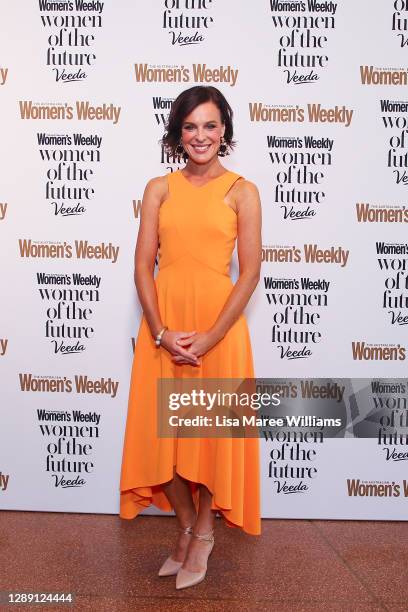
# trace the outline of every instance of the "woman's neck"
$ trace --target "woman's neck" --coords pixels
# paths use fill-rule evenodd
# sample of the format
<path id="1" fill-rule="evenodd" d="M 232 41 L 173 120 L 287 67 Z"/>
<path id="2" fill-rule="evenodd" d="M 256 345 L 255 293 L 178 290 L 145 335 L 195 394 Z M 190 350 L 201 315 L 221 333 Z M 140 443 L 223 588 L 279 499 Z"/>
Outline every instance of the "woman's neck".
<path id="1" fill-rule="evenodd" d="M 197 164 L 190 158 L 187 163 L 184 169 L 187 175 L 196 176 L 202 178 L 211 178 L 220 174 L 222 170 L 226 170 L 225 169 L 220 162 L 217 156 L 205 164 Z"/>

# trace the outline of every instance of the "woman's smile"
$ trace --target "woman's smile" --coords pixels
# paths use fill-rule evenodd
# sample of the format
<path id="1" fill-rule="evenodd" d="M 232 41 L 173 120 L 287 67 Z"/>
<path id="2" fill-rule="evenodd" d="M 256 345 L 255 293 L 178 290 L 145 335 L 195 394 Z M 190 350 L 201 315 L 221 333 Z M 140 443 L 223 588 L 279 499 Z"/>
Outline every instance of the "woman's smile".
<path id="1" fill-rule="evenodd" d="M 199 154 L 206 153 L 210 147 L 212 145 L 210 144 L 191 144 L 191 145 L 195 152 Z"/>

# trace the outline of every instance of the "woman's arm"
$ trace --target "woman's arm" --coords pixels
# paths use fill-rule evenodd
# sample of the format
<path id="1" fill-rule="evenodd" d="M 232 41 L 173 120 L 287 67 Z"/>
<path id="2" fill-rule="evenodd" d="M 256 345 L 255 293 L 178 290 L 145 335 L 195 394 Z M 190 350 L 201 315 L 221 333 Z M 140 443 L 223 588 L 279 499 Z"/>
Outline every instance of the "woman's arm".
<path id="1" fill-rule="evenodd" d="M 237 182 L 234 197 L 236 203 L 238 220 L 237 245 L 239 265 L 239 277 L 216 321 L 209 331 L 217 342 L 222 339 L 233 324 L 242 313 L 259 281 L 261 264 L 261 224 L 261 207 L 258 189 L 253 183 L 244 180 Z"/>
<path id="2" fill-rule="evenodd" d="M 235 184 L 230 193 L 231 197 L 235 202 L 238 219 L 238 234 L 237 241 L 239 264 L 239 277 L 221 311 L 217 319 L 210 329 L 203 333 L 199 333 L 190 340 L 183 340 L 178 343 L 184 346 L 190 344 L 189 350 L 198 356 L 202 355 L 223 338 L 229 329 L 242 313 L 259 281 L 261 262 L 261 207 L 258 189 L 253 183 L 242 179 Z M 181 362 L 178 358 L 176 361 Z"/>
<path id="3" fill-rule="evenodd" d="M 134 278 L 139 299 L 147 322 L 153 337 L 157 335 L 163 326 L 159 311 L 157 296 L 154 280 L 154 273 L 155 261 L 158 249 L 158 218 L 160 206 L 166 195 L 167 188 L 164 177 L 158 177 L 150 180 L 147 184 L 143 195 L 141 211 L 141 218 L 135 252 Z"/>
<path id="4" fill-rule="evenodd" d="M 154 338 L 164 326 L 159 310 L 156 287 L 154 280 L 154 270 L 158 247 L 158 230 L 159 210 L 162 203 L 168 195 L 167 177 L 157 177 L 149 181 L 146 186 L 143 197 L 141 211 L 141 219 L 135 252 L 135 270 L 134 275 L 137 292 L 146 321 Z M 162 337 L 161 345 L 173 355 L 180 355 L 187 358 L 188 362 L 195 364 L 198 359 L 177 343 L 183 338 L 189 338 L 194 335 L 196 331 L 188 332 L 166 330 Z"/>

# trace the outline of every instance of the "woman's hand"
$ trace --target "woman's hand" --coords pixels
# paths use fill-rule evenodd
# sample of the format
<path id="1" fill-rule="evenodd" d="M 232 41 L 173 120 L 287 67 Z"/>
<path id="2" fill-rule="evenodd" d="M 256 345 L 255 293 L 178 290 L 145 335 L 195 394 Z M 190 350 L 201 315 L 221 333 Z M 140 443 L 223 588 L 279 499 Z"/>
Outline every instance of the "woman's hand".
<path id="1" fill-rule="evenodd" d="M 182 363 L 187 363 L 191 365 L 197 365 L 197 357 L 183 347 L 191 343 L 191 338 L 198 333 L 195 331 L 189 332 L 175 331 L 166 329 L 162 336 L 161 344 L 172 356 L 172 360 L 175 361 L 175 359 L 183 360 Z M 179 364 L 179 361 L 175 362 Z"/>
<path id="2" fill-rule="evenodd" d="M 187 353 L 196 358 L 195 365 L 200 365 L 198 358 L 208 352 L 217 342 L 217 341 L 213 333 L 209 331 L 195 333 L 192 337 L 181 338 L 176 341 L 178 346 L 183 348 L 188 346 Z M 171 359 L 178 364 L 190 363 L 184 356 L 176 355 Z"/>

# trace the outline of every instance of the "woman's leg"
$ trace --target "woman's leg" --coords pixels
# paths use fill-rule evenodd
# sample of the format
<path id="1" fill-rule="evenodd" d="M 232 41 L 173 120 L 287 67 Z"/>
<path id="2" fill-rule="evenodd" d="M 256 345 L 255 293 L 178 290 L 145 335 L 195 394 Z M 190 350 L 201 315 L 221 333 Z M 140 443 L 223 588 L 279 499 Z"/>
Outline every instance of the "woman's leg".
<path id="1" fill-rule="evenodd" d="M 174 468 L 173 479 L 161 486 L 170 503 L 174 509 L 180 527 L 183 528 L 195 525 L 197 516 L 188 481 L 178 475 Z M 187 549 L 191 539 L 191 535 L 180 533 L 178 539 L 175 552 L 171 556 L 176 561 L 183 561 L 185 557 Z"/>
<path id="2" fill-rule="evenodd" d="M 211 509 L 212 499 L 212 495 L 205 485 L 200 485 L 199 492 L 199 509 L 193 532 L 196 534 L 207 534 L 213 531 L 216 512 Z M 186 558 L 183 565 L 184 569 L 193 572 L 197 572 L 204 569 L 209 549 L 209 543 L 193 537 L 190 541 Z"/>

